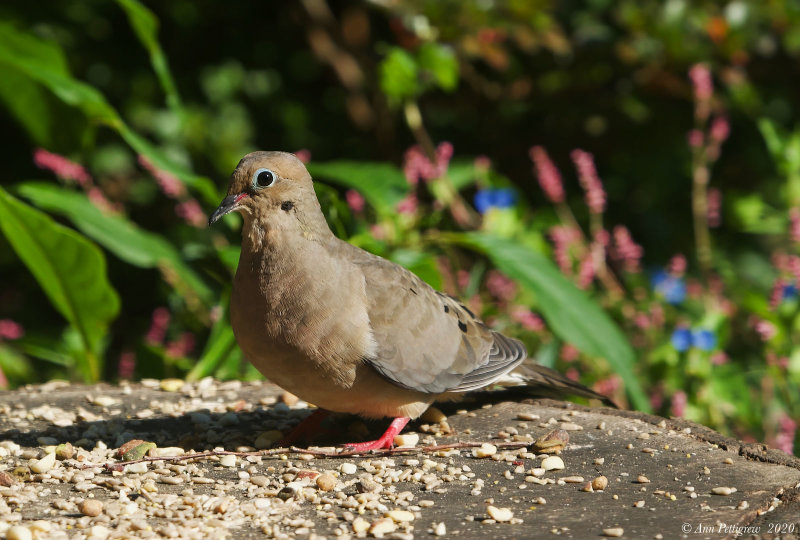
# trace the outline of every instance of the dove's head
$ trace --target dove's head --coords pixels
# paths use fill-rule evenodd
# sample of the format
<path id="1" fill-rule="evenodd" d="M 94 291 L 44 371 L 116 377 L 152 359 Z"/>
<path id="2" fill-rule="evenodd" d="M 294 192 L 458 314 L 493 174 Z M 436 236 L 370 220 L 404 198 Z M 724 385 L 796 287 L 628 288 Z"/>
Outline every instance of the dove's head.
<path id="1" fill-rule="evenodd" d="M 239 163 L 232 174 L 226 197 L 209 218 L 209 226 L 228 213 L 238 211 L 244 215 L 246 226 L 289 228 L 301 227 L 305 232 L 324 226 L 327 230 L 327 225 L 321 212 L 310 175 L 301 161 L 293 154 L 281 152 L 271 152 L 261 151 L 247 154 Z"/>

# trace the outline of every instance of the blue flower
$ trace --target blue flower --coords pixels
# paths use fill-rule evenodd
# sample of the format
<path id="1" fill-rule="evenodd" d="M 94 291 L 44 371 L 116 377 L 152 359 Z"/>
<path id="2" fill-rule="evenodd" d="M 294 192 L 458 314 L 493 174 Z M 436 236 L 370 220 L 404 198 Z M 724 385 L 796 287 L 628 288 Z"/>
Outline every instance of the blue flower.
<path id="1" fill-rule="evenodd" d="M 714 349 L 716 344 L 716 336 L 712 331 L 705 329 L 700 329 L 692 331 L 691 337 L 692 345 L 703 351 L 710 351 Z"/>
<path id="2" fill-rule="evenodd" d="M 651 281 L 653 287 L 657 294 L 663 296 L 666 301 L 671 304 L 680 304 L 686 299 L 686 285 L 682 278 L 673 276 L 663 270 L 659 270 L 652 276 Z"/>
<path id="3" fill-rule="evenodd" d="M 489 189 L 479 190 L 474 197 L 474 205 L 480 214 L 484 214 L 492 207 L 501 209 L 513 207 L 516 202 L 516 194 L 514 190 L 509 188 L 500 188 L 496 189 Z"/>
<path id="4" fill-rule="evenodd" d="M 798 296 L 798 292 L 797 287 L 793 284 L 788 284 L 788 285 L 783 286 L 781 300 L 790 300 L 795 298 Z"/>
<path id="5" fill-rule="evenodd" d="M 688 328 L 676 328 L 671 337 L 671 343 L 677 351 L 682 352 L 688 350 L 692 343 L 692 334 Z"/>

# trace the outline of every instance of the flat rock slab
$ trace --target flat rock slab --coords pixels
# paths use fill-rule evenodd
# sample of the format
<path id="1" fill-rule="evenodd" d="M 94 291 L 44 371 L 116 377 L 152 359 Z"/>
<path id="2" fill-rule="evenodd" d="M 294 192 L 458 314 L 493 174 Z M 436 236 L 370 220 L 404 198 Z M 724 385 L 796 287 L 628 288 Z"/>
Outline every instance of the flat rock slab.
<path id="1" fill-rule="evenodd" d="M 459 538 L 599 538 L 614 533 L 626 538 L 797 538 L 800 525 L 800 460 L 781 452 L 739 442 L 689 422 L 547 400 L 504 401 L 506 394 L 481 395 L 474 400 L 441 406 L 448 419 L 412 422 L 407 431 L 420 434 L 419 446 L 482 441 L 500 447 L 491 455 L 477 458 L 472 448 L 342 457 L 319 457 L 307 454 L 253 455 L 255 440 L 286 431 L 310 412 L 302 401 L 296 402 L 269 383 L 216 382 L 209 379 L 196 383 L 145 381 L 141 384 L 82 386 L 56 382 L 0 393 L 0 534 L 13 538 L 85 538 L 144 537 L 161 538 L 364 537 L 407 538 L 437 535 Z M 154 461 L 115 468 L 117 448 L 134 438 L 153 443 L 171 453 L 221 449 L 251 454 Z M 555 429 L 564 429 L 571 440 L 560 456 L 565 468 L 541 471 L 542 457 L 529 448 L 503 448 L 501 443 L 536 440 Z M 337 444 L 376 435 L 384 425 L 343 416 L 325 422 L 322 443 Z M 74 446 L 72 453 L 60 447 L 61 458 L 49 467 L 44 452 L 68 441 Z M 603 491 L 585 491 L 585 484 L 602 475 L 609 481 Z"/>

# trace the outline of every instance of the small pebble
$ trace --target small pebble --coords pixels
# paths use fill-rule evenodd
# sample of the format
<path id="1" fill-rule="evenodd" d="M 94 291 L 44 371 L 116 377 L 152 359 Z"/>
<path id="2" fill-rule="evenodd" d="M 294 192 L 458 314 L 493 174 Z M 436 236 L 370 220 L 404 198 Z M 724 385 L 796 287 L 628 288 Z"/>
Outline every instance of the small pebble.
<path id="1" fill-rule="evenodd" d="M 491 505 L 487 507 L 487 512 L 491 519 L 495 520 L 497 522 L 506 522 L 511 520 L 514 516 L 513 511 L 509 508 L 498 508 Z"/>
<path id="2" fill-rule="evenodd" d="M 541 461 L 541 466 L 545 471 L 556 470 L 561 470 L 565 468 L 565 464 L 561 458 L 557 456 L 549 456 Z"/>
<path id="3" fill-rule="evenodd" d="M 602 534 L 607 537 L 621 537 L 624 533 L 624 529 L 620 527 L 614 527 L 612 528 L 607 528 L 602 530 Z"/>
<path id="4" fill-rule="evenodd" d="M 326 492 L 334 489 L 336 485 L 336 479 L 331 473 L 325 473 L 316 478 L 316 484 L 319 489 Z"/>
<path id="5" fill-rule="evenodd" d="M 169 392 L 176 392 L 180 391 L 184 384 L 183 379 L 171 378 L 160 380 L 160 387 L 162 391 Z"/>
<path id="6" fill-rule="evenodd" d="M 85 499 L 79 504 L 78 508 L 81 513 L 87 516 L 91 517 L 95 517 L 101 514 L 103 510 L 103 504 L 101 501 L 94 499 Z"/>

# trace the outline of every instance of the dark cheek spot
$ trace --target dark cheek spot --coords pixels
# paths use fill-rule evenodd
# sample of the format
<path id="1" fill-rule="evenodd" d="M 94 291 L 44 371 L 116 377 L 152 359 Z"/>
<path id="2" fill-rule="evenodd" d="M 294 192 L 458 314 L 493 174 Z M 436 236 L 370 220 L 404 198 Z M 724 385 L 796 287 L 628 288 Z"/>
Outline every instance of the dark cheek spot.
<path id="1" fill-rule="evenodd" d="M 467 327 L 465 323 L 459 320 L 458 322 L 458 326 L 461 331 L 465 333 L 467 332 Z"/>
<path id="2" fill-rule="evenodd" d="M 291 201 L 283 201 L 281 204 L 281 208 L 282 210 L 287 212 L 293 209 L 295 204 Z"/>

